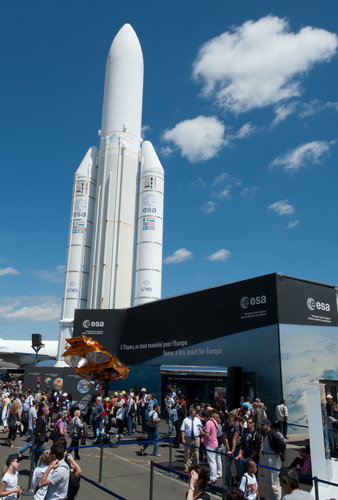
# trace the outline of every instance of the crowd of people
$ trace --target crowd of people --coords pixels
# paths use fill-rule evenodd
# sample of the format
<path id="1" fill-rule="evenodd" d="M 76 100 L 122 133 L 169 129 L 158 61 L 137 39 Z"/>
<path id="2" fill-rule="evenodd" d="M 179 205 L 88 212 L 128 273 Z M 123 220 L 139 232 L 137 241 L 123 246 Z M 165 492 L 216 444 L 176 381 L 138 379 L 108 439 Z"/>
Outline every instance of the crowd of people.
<path id="1" fill-rule="evenodd" d="M 153 445 L 153 455 L 158 457 L 159 422 L 164 420 L 167 424 L 166 432 L 172 439 L 173 446 L 177 448 L 184 446 L 184 471 L 189 474 L 189 490 L 186 498 L 208 498 L 205 487 L 216 482 L 234 494 L 243 494 L 245 499 L 255 500 L 259 495 L 257 476 L 257 465 L 262 464 L 268 467 L 263 469 L 270 500 L 281 500 L 283 482 L 276 469 L 285 468 L 285 456 L 288 412 L 284 399 L 276 408 L 273 421 L 268 420 L 266 405 L 257 397 L 252 403 L 247 397 L 238 408 L 230 410 L 225 399 L 219 400 L 215 406 L 195 399 L 189 406 L 179 388 L 171 388 L 165 396 L 162 412 L 155 393 L 148 393 L 145 387 L 116 392 L 110 397 L 104 397 L 100 392 L 96 393 L 88 407 L 81 410 L 73 404 L 71 395 L 61 391 L 41 391 L 39 386 L 23 392 L 21 381 L 11 381 L 0 385 L 0 413 L 3 432 L 8 432 L 7 445 L 12 447 L 18 433 L 29 436 L 28 442 L 20 449 L 18 455 L 9 455 L 7 470 L 3 474 L 0 489 L 0 497 L 3 489 L 16 496 L 19 491 L 12 481 L 23 453 L 28 450 L 31 457 L 32 448 L 36 449 L 35 460 L 42 454 L 40 467 L 34 480 L 37 500 L 44 498 L 44 488 L 48 487 L 48 500 L 55 498 L 51 494 L 54 486 L 66 488 L 66 479 L 71 471 L 79 476 L 80 468 L 78 462 L 81 458 L 78 447 L 92 437 L 95 443 L 111 442 L 111 438 L 119 439 L 125 435 L 130 436 L 137 431 L 146 434 L 149 442 L 140 447 L 139 453 L 143 455 Z M 308 446 L 300 450 L 300 457 L 290 464 L 290 469 L 306 476 L 311 476 L 311 465 L 310 450 Z M 75 457 L 66 453 L 67 439 Z M 53 442 L 52 447 L 46 451 L 48 439 Z"/>

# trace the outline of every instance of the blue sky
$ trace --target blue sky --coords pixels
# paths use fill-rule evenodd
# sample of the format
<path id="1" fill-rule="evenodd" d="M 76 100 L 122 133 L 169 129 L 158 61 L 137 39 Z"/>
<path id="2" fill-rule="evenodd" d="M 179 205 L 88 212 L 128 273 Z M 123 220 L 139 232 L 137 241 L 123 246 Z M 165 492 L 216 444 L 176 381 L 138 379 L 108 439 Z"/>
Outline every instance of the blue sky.
<path id="1" fill-rule="evenodd" d="M 143 108 L 144 138 L 152 141 L 165 170 L 164 256 L 162 297 L 166 297 L 274 272 L 338 285 L 337 250 L 337 159 L 338 155 L 337 36 L 338 5 L 336 1 L 307 1 L 306 8 L 298 2 L 242 1 L 187 2 L 56 0 L 11 0 L 0 5 L 1 74 L 0 79 L 1 203 L 0 256 L 0 337 L 23 339 L 35 332 L 42 333 L 45 339 L 57 339 L 62 293 L 73 176 L 88 148 L 99 143 L 97 133 L 100 127 L 106 57 L 113 38 L 123 24 L 129 22 L 135 30 L 142 46 L 145 68 Z"/>

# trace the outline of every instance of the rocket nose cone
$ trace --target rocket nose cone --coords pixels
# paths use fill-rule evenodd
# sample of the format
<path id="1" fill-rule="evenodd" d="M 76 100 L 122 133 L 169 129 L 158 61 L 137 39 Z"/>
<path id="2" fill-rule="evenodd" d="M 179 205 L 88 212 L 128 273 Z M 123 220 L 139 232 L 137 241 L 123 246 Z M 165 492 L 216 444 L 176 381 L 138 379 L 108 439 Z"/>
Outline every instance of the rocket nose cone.
<path id="1" fill-rule="evenodd" d="M 93 146 L 88 149 L 88 150 L 86 154 L 76 172 L 76 175 L 88 175 L 89 170 L 90 170 L 95 163 L 98 152 L 97 147 Z"/>
<path id="2" fill-rule="evenodd" d="M 130 24 L 125 24 L 118 32 L 113 40 L 109 53 L 108 58 L 114 59 L 113 58 L 122 56 L 135 58 L 135 57 L 143 59 L 141 46 L 137 36 L 134 30 Z"/>
<path id="3" fill-rule="evenodd" d="M 143 161 L 144 170 L 148 170 L 149 168 L 153 171 L 155 170 L 163 174 L 163 168 L 151 142 L 149 141 L 144 141 L 142 145 L 142 149 Z"/>

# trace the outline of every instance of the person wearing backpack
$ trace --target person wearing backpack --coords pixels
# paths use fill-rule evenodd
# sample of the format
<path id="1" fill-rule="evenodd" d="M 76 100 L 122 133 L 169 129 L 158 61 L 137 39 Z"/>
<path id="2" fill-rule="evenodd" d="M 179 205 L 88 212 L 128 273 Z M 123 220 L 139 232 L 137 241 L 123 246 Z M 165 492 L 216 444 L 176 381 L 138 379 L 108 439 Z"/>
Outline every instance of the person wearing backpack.
<path id="1" fill-rule="evenodd" d="M 148 432 L 148 441 L 154 441 L 153 446 L 154 444 L 153 456 L 160 456 L 158 453 L 158 440 L 159 436 L 158 431 L 158 425 L 160 421 L 159 414 L 159 405 L 155 404 L 152 410 L 149 412 L 147 424 Z M 141 446 L 140 451 L 141 454 L 144 455 L 147 448 L 152 443 L 148 443 L 148 444 Z"/>
<path id="2" fill-rule="evenodd" d="M 71 439 L 70 448 L 74 448 L 75 459 L 80 460 L 81 458 L 79 454 L 79 441 L 81 437 L 81 432 L 82 432 L 84 428 L 84 424 L 82 422 L 80 417 L 81 411 L 78 409 L 74 411 L 74 415 L 71 421 L 69 428 L 69 434 Z"/>
<path id="3" fill-rule="evenodd" d="M 248 460 L 246 466 L 247 470 L 244 474 L 241 480 L 239 488 L 244 494 L 244 500 L 260 500 L 260 496 L 258 490 L 258 485 L 256 476 L 257 472 L 257 464 L 252 460 Z"/>
<path id="4" fill-rule="evenodd" d="M 262 437 L 260 429 L 255 430 L 254 417 L 250 416 L 247 421 L 247 428 L 243 430 L 241 439 L 240 452 L 240 458 L 246 460 L 253 460 L 257 465 L 259 462 L 261 445 L 262 441 Z M 246 464 L 242 462 L 242 471 L 241 475 L 246 472 Z"/>
<path id="5" fill-rule="evenodd" d="M 285 441 L 281 433 L 274 431 L 271 427 L 271 422 L 267 419 L 263 419 L 261 422 L 261 426 L 263 437 L 263 449 L 262 447 L 263 460 L 262 464 L 268 468 L 264 468 L 264 477 L 269 490 L 269 496 L 270 500 L 281 500 L 281 489 L 279 481 L 278 471 L 269 469 L 270 468 L 281 469 L 282 461 L 282 457 L 285 453 L 286 446 Z"/>

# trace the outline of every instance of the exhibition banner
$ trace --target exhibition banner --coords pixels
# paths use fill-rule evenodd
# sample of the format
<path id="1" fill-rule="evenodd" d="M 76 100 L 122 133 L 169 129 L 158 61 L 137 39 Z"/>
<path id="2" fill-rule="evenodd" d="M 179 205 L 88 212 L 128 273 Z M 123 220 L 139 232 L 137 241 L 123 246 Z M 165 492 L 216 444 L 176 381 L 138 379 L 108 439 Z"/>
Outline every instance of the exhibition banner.
<path id="1" fill-rule="evenodd" d="M 281 275 L 276 275 L 277 292 L 278 302 L 278 323 L 303 325 L 332 326 L 338 326 L 336 290 L 333 286 L 319 284 Z"/>
<path id="2" fill-rule="evenodd" d="M 187 355 L 199 355 L 201 359 L 213 352 L 207 352 L 208 347 L 195 351 L 193 346 L 198 343 L 277 323 L 277 316 L 275 274 L 252 279 L 200 291 L 133 307 L 126 310 L 76 310 L 73 336 L 86 335 L 94 338 L 125 363 L 130 364 L 141 363 L 159 356 L 186 348 Z"/>

